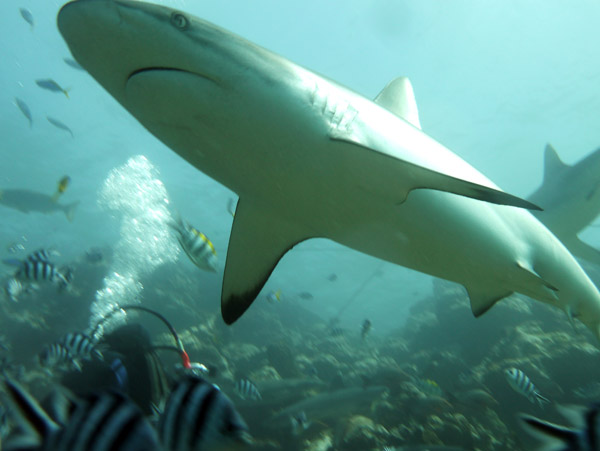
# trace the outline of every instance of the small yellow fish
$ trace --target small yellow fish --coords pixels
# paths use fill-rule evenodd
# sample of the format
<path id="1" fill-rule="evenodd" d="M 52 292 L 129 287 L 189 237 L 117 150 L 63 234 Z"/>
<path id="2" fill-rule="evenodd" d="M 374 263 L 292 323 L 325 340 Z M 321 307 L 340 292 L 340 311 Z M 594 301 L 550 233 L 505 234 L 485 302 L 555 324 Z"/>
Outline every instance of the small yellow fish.
<path id="1" fill-rule="evenodd" d="M 271 303 L 276 302 L 274 301 L 280 302 L 281 300 L 281 290 L 276 290 L 278 291 L 272 291 L 268 293 L 267 297 L 267 301 Z"/>
<path id="2" fill-rule="evenodd" d="M 53 196 L 52 195 L 52 200 L 56 202 L 61 195 L 65 192 L 71 180 L 69 176 L 66 175 L 60 179 L 57 186 L 57 190 Z"/>

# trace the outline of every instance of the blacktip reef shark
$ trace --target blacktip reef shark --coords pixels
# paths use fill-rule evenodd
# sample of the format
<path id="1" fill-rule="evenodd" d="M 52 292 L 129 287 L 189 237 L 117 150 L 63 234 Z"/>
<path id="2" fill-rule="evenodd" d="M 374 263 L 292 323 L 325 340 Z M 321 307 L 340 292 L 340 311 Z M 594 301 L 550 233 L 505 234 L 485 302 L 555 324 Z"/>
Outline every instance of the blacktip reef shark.
<path id="1" fill-rule="evenodd" d="M 412 88 L 406 78 L 395 79 L 372 101 L 217 26 L 168 7 L 131 0 L 77 0 L 64 5 L 58 15 L 57 24 L 75 59 L 149 131 L 198 169 L 239 194 L 228 250 L 221 297 L 222 316 L 227 325 L 236 321 L 253 302 L 283 255 L 297 243 L 316 237 L 325 237 L 369 255 L 466 286 L 475 317 L 484 313 L 498 301 L 517 292 L 558 307 L 582 321 L 598 338 L 600 334 L 600 293 L 562 243 L 524 208 L 537 208 L 530 203 L 503 192 L 486 177 L 420 129 Z"/>
<path id="2" fill-rule="evenodd" d="M 64 177 L 59 180 L 57 190 L 52 196 L 28 189 L 0 189 L 0 205 L 11 208 L 24 213 L 35 212 L 45 214 L 52 214 L 56 212 L 63 212 L 69 221 L 73 220 L 76 208 L 79 204 L 79 200 L 68 204 L 63 204 L 58 202 L 59 198 L 67 188 L 69 181 L 68 177 Z"/>
<path id="3" fill-rule="evenodd" d="M 534 212 L 535 216 L 560 239 L 573 255 L 596 264 L 600 266 L 600 250 L 584 242 L 577 235 L 600 215 L 600 149 L 596 150 L 574 165 L 568 165 L 563 162 L 554 148 L 548 144 L 545 149 L 544 166 L 544 177 L 542 185 L 527 199 L 545 209 Z"/>

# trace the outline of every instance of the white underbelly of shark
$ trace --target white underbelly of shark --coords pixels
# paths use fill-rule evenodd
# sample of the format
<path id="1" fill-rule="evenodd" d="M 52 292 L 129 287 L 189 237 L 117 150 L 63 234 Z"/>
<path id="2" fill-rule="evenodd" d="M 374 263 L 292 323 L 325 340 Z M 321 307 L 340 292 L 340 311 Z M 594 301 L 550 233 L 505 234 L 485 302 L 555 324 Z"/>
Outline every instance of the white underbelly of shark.
<path id="1" fill-rule="evenodd" d="M 497 301 L 517 291 L 566 310 L 570 318 L 577 317 L 598 336 L 600 321 L 600 294 L 564 246 L 525 209 L 536 206 L 504 192 L 466 162 L 421 131 L 410 82 L 399 78 L 386 87 L 374 102 L 209 23 L 168 8 L 137 1 L 78 0 L 64 6 L 58 16 L 58 26 L 77 61 L 155 136 L 200 170 L 235 191 L 239 197 L 227 255 L 222 294 L 222 316 L 228 324 L 235 322 L 252 303 L 282 256 L 299 241 L 323 236 L 355 249 L 422 272 L 463 284 L 468 290 L 474 315 L 481 315 Z"/>

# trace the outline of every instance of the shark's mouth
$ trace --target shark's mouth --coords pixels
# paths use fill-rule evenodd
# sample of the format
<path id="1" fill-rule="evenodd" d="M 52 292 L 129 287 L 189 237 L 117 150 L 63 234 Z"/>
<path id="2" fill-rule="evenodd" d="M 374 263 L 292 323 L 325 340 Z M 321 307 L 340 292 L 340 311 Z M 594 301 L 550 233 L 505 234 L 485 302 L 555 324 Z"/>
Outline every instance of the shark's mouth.
<path id="1" fill-rule="evenodd" d="M 188 71 L 188 70 L 171 67 L 165 67 L 158 66 L 154 67 L 146 67 L 138 69 L 129 74 L 127 81 L 128 82 L 134 77 L 141 74 L 152 73 L 157 73 L 161 72 L 163 73 L 170 72 L 177 73 L 194 75 L 213 82 L 216 84 L 219 84 L 218 80 L 212 77 L 205 74 L 194 72 Z"/>

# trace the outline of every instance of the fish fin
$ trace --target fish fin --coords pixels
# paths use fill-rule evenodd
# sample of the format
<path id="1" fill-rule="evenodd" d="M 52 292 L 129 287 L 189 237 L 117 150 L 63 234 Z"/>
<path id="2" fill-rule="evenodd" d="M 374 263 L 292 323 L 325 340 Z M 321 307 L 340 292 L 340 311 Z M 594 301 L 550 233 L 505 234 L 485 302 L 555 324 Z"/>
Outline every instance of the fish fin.
<path id="1" fill-rule="evenodd" d="M 549 445 L 551 444 L 570 445 L 562 449 L 578 449 L 578 435 L 576 430 L 552 423 L 544 421 L 532 416 L 521 414 L 520 419 L 524 427 L 528 432 L 544 441 Z"/>
<path id="2" fill-rule="evenodd" d="M 69 91 L 73 88 L 70 87 L 68 88 L 62 90 L 64 91 L 62 91 L 65 95 L 67 99 L 70 99 L 69 95 Z"/>
<path id="3" fill-rule="evenodd" d="M 32 396 L 24 389 L 20 385 L 8 378 L 4 379 L 4 386 L 17 412 L 19 413 L 18 418 L 19 423 L 28 431 L 40 437 L 47 437 L 59 429 L 59 427 Z"/>
<path id="4" fill-rule="evenodd" d="M 600 250 L 582 241 L 579 237 L 575 236 L 573 239 L 565 240 L 564 243 L 571 253 L 576 257 L 590 262 L 595 264 L 600 265 Z"/>
<path id="5" fill-rule="evenodd" d="M 544 160 L 544 175 L 543 184 L 555 184 L 554 179 L 565 169 L 569 167 L 559 157 L 557 152 L 551 144 L 547 144 L 545 149 Z"/>
<path id="6" fill-rule="evenodd" d="M 399 205 L 405 201 L 411 191 L 419 189 L 428 189 L 450 193 L 495 204 L 541 211 L 540 207 L 528 201 L 500 190 L 447 175 L 425 167 L 381 152 L 364 143 L 360 134 L 334 127 L 330 132 L 330 139 L 351 144 L 361 151 L 350 156 L 356 162 L 348 170 L 347 176 L 355 181 L 355 185 L 366 191 L 374 192 L 379 198 L 385 199 L 391 197 L 393 202 Z"/>
<path id="7" fill-rule="evenodd" d="M 306 230 L 302 230 L 299 226 L 280 218 L 268 210 L 259 208 L 241 198 L 236 208 L 225 265 L 221 302 L 221 311 L 224 321 L 228 324 L 235 322 L 249 307 L 256 298 L 279 261 L 287 251 L 300 242 L 312 237 Z"/>
<path id="8" fill-rule="evenodd" d="M 373 101 L 418 128 L 421 129 L 417 105 L 414 94 L 411 82 L 407 77 L 400 77 L 389 82 Z"/>
<path id="9" fill-rule="evenodd" d="M 51 201 L 56 203 L 58 200 L 61 194 L 59 190 L 57 190 L 51 197 Z"/>
<path id="10" fill-rule="evenodd" d="M 517 261 L 516 266 L 521 270 L 520 273 L 526 283 L 530 286 L 536 287 L 541 290 L 540 295 L 545 296 L 550 295 L 554 300 L 558 300 L 558 288 L 557 288 L 542 278 L 535 270 L 532 266 L 527 263 L 522 261 Z"/>
<path id="11" fill-rule="evenodd" d="M 578 333 L 575 322 L 574 321 L 575 313 L 574 315 L 573 307 L 569 304 L 568 304 L 565 309 L 566 314 L 570 324 L 575 332 Z"/>
<path id="12" fill-rule="evenodd" d="M 78 206 L 80 202 L 78 201 L 72 203 L 65 206 L 64 209 L 65 214 L 69 222 L 72 222 L 74 218 L 75 211 Z"/>
<path id="13" fill-rule="evenodd" d="M 488 311 L 494 304 L 500 300 L 513 294 L 513 292 L 502 290 L 494 291 L 484 287 L 479 287 L 472 286 L 466 287 L 470 300 L 471 308 L 474 316 L 479 317 Z"/>
<path id="14" fill-rule="evenodd" d="M 551 402 L 550 400 L 542 395 L 536 391 L 534 394 L 536 400 L 540 407 L 543 407 L 545 403 L 546 404 L 550 404 Z"/>

